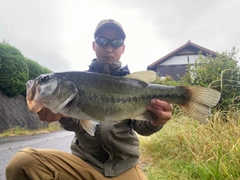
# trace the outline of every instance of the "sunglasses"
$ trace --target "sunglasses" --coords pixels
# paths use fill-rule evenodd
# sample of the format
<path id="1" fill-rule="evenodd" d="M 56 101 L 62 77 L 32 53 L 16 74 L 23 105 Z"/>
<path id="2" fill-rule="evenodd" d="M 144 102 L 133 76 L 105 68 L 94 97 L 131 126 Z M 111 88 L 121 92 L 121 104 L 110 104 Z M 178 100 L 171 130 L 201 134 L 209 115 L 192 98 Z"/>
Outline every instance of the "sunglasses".
<path id="1" fill-rule="evenodd" d="M 115 48 L 119 48 L 119 47 L 123 46 L 124 42 L 124 40 L 120 39 L 116 39 L 110 40 L 103 37 L 97 37 L 96 36 L 95 41 L 98 45 L 102 47 L 106 47 L 110 44 L 111 46 Z"/>

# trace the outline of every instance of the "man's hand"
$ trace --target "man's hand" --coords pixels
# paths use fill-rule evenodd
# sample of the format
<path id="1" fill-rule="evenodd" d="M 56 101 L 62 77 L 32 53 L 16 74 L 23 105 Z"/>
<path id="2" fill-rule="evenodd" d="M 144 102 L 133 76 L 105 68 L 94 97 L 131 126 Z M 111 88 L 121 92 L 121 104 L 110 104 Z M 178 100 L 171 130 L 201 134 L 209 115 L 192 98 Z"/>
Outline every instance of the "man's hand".
<path id="1" fill-rule="evenodd" d="M 157 117 L 157 119 L 150 122 L 155 126 L 160 126 L 165 124 L 171 119 L 172 115 L 172 106 L 168 103 L 164 101 L 161 101 L 157 99 L 152 99 L 150 103 L 150 106 L 147 107 L 147 111 L 148 110 L 154 113 Z"/>
<path id="2" fill-rule="evenodd" d="M 49 123 L 56 121 L 58 121 L 62 118 L 66 118 L 67 117 L 59 113 L 55 114 L 49 109 L 45 107 L 43 107 L 38 113 L 39 118 L 40 120 L 45 121 Z"/>

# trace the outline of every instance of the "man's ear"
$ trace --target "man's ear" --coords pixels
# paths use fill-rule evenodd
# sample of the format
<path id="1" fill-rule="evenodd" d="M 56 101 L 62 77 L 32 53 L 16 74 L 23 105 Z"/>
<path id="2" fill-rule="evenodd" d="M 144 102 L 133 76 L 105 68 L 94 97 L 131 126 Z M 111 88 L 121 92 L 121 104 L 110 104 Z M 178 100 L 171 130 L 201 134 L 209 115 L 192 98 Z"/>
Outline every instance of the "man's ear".
<path id="1" fill-rule="evenodd" d="M 94 40 L 92 43 L 92 47 L 93 51 L 95 51 L 95 47 L 96 45 Z"/>

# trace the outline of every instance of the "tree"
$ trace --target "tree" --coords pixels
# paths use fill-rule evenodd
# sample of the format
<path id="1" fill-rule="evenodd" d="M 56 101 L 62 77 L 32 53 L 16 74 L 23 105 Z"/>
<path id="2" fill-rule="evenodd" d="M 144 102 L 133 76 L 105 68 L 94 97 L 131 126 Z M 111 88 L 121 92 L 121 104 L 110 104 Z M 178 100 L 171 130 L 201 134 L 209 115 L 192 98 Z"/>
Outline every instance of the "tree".
<path id="1" fill-rule="evenodd" d="M 28 79 L 28 74 L 29 72 L 27 63 L 24 57 L 18 49 L 8 44 L 4 43 L 0 43 L 0 57 L 1 61 L 0 80 L 0 90 L 5 94 L 11 97 L 14 96 L 21 94 L 25 89 L 26 83 Z"/>

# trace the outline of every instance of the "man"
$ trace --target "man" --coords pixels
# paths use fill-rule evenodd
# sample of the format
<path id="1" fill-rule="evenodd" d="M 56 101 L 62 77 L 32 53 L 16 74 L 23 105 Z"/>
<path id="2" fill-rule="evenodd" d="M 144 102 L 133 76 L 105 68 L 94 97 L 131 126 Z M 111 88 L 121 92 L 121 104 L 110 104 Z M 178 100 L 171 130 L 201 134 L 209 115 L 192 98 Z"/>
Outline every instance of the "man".
<path id="1" fill-rule="evenodd" d="M 148 136 L 160 130 L 163 126 L 172 116 L 172 108 L 168 103 L 159 100 L 153 99 L 150 104 L 146 109 L 153 114 L 153 121 L 138 121 L 129 119 L 116 122 L 97 122 L 95 136 L 90 136 L 82 127 L 79 120 L 66 117 L 60 114 L 53 114 L 48 108 L 43 108 L 38 114 L 40 119 L 48 122 L 59 121 L 64 129 L 75 132 L 75 137 L 72 142 L 71 146 L 72 154 L 56 150 L 44 149 L 39 149 L 25 148 L 16 154 L 9 163 L 6 169 L 6 176 L 8 180 L 32 179 L 33 180 L 53 179 L 74 180 L 105 180 L 109 179 L 114 180 L 145 180 L 147 179 L 139 165 L 139 142 L 135 132 L 143 135 Z M 124 41 L 126 37 L 125 33 L 121 25 L 114 20 L 108 19 L 101 21 L 97 26 L 94 35 L 95 41 L 91 44 L 97 58 L 92 61 L 88 71 L 107 74 L 114 76 L 124 76 L 130 73 L 127 66 L 121 67 L 120 59 L 125 49 Z"/>

